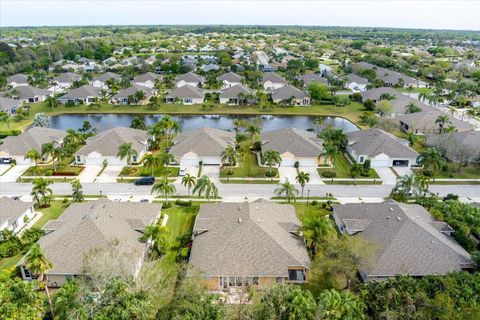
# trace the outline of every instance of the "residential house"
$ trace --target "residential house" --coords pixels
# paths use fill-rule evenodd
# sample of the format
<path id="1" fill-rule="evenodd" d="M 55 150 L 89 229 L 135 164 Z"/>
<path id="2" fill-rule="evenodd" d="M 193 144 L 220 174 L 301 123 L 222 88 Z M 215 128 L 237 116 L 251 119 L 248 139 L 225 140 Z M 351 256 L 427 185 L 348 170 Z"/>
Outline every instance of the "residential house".
<path id="1" fill-rule="evenodd" d="M 449 120 L 445 127 L 452 125 L 460 132 L 465 131 L 471 130 L 473 127 L 469 123 L 459 120 L 452 116 L 448 114 L 442 112 L 436 109 L 430 108 L 429 110 L 411 114 L 407 114 L 398 116 L 397 118 L 400 122 L 400 127 L 403 131 L 408 132 L 412 132 L 418 134 L 432 134 L 439 133 L 443 129 L 443 125 L 435 123 L 439 116 L 447 116 Z"/>
<path id="2" fill-rule="evenodd" d="M 408 105 L 413 103 L 414 104 L 423 111 L 435 110 L 433 108 L 426 104 L 420 101 L 409 96 L 402 94 L 400 94 L 396 96 L 396 98 L 388 101 L 392 109 L 391 115 L 395 116 L 402 115 L 407 113 L 407 107 Z"/>
<path id="3" fill-rule="evenodd" d="M 140 85 L 134 84 L 126 89 L 121 89 L 114 95 L 112 97 L 110 101 L 113 104 L 126 105 L 130 104 L 145 105 L 147 104 L 151 96 L 156 95 L 156 90 L 151 88 Z M 136 96 L 137 92 L 143 92 L 143 98 L 138 101 Z"/>
<path id="4" fill-rule="evenodd" d="M 28 86 L 28 76 L 24 74 L 19 73 L 8 77 L 7 78 L 7 83 L 9 86 L 14 88 L 20 86 Z"/>
<path id="5" fill-rule="evenodd" d="M 370 69 L 374 70 L 376 74 L 376 78 L 382 81 L 386 87 L 400 86 L 401 87 L 413 87 L 422 88 L 428 85 L 424 82 L 418 80 L 406 75 L 392 70 L 379 67 L 366 62 L 359 62 L 352 65 L 352 68 L 355 73 L 360 74 L 366 69 Z"/>
<path id="6" fill-rule="evenodd" d="M 221 203 L 201 204 L 199 213 L 196 218 L 193 230 L 193 243 L 189 262 L 192 268 L 187 271 L 187 276 L 203 273 L 206 286 L 212 291 L 229 291 L 233 289 L 243 290 L 247 287 L 268 288 L 279 282 L 294 283 L 303 283 L 307 281 L 307 273 L 310 267 L 310 262 L 305 243 L 300 231 L 300 223 L 296 216 L 295 209 L 292 205 L 279 204 L 260 199 L 253 202 L 233 203 Z"/>
<path id="7" fill-rule="evenodd" d="M 107 72 L 93 78 L 90 84 L 94 87 L 107 90 L 108 88 L 107 82 L 110 80 L 120 81 L 122 77 L 118 74 L 111 72 Z"/>
<path id="8" fill-rule="evenodd" d="M 70 72 L 65 72 L 67 73 L 61 73 L 52 80 L 56 83 L 56 87 L 57 86 L 64 90 L 67 89 L 71 88 L 74 82 L 82 79 L 82 76 L 78 74 Z"/>
<path id="9" fill-rule="evenodd" d="M 258 69 L 265 73 L 276 72 L 278 68 L 274 66 L 269 63 L 269 59 L 266 53 L 262 51 L 254 51 L 252 55 L 253 59 L 256 63 Z"/>
<path id="10" fill-rule="evenodd" d="M 180 133 L 173 141 L 173 145 L 168 152 L 175 157 L 175 161 L 183 167 L 188 166 L 198 166 L 201 160 L 204 165 L 222 165 L 221 154 L 229 146 L 235 146 L 235 133 L 228 131 L 205 127 L 198 129 Z"/>
<path id="11" fill-rule="evenodd" d="M 53 94 L 48 90 L 30 86 L 18 86 L 14 88 L 11 92 L 12 96 L 24 103 L 35 103 L 43 101 L 47 99 L 47 97 Z"/>
<path id="12" fill-rule="evenodd" d="M 0 158 L 5 159 L 10 159 L 15 161 L 17 165 L 35 165 L 34 161 L 30 159 L 25 159 L 25 154 L 29 151 L 33 149 L 41 153 L 42 146 L 43 144 L 53 142 L 56 147 L 62 145 L 64 137 L 68 134 L 64 131 L 50 128 L 38 127 L 31 127 L 17 136 L 9 136 L 5 138 L 0 146 Z M 49 159 L 44 159 L 42 160 L 46 161 Z"/>
<path id="13" fill-rule="evenodd" d="M 205 94 L 203 90 L 194 86 L 186 84 L 175 88 L 169 92 L 166 96 L 166 103 L 175 103 L 178 101 L 183 104 L 200 104 L 204 102 Z"/>
<path id="14" fill-rule="evenodd" d="M 144 86 L 150 88 L 154 88 L 157 81 L 161 81 L 163 78 L 163 76 L 151 72 L 147 72 L 147 73 L 134 77 L 132 83 L 138 85 Z"/>
<path id="15" fill-rule="evenodd" d="M 235 105 L 244 104 L 246 105 L 255 104 L 257 101 L 255 94 L 255 91 L 241 84 L 235 85 L 222 90 L 219 97 L 220 104 L 224 104 Z"/>
<path id="16" fill-rule="evenodd" d="M 298 77 L 299 80 L 303 81 L 305 87 L 309 87 L 312 83 L 318 83 L 326 85 L 328 85 L 328 81 L 327 78 L 324 78 L 317 74 L 313 73 L 308 73 L 310 74 L 305 74 Z"/>
<path id="17" fill-rule="evenodd" d="M 265 90 L 270 92 L 276 89 L 278 89 L 287 85 L 288 84 L 286 80 L 282 77 L 278 75 L 275 73 L 263 73 L 262 83 Z"/>
<path id="18" fill-rule="evenodd" d="M 217 81 L 221 81 L 222 83 L 222 89 L 226 89 L 233 86 L 241 84 L 243 77 L 242 77 L 237 74 L 232 72 L 229 72 L 217 77 Z"/>
<path id="19" fill-rule="evenodd" d="M 369 83 L 367 79 L 354 74 L 348 74 L 343 78 L 346 82 L 346 87 L 352 91 L 353 92 L 362 92 L 366 90 Z"/>
<path id="20" fill-rule="evenodd" d="M 28 223 L 36 214 L 33 206 L 33 202 L 25 202 L 20 200 L 16 200 L 8 197 L 0 197 L 0 231 L 4 230 L 8 230 L 14 233 L 18 233 L 21 229 L 28 225 Z"/>
<path id="21" fill-rule="evenodd" d="M 310 104 L 310 97 L 306 93 L 299 89 L 291 85 L 287 85 L 273 90 L 271 94 L 273 102 L 279 104 L 286 103 L 290 105 L 296 105 L 305 106 Z"/>
<path id="22" fill-rule="evenodd" d="M 42 229 L 46 234 L 37 242 L 41 249 L 52 266 L 46 273 L 47 287 L 60 287 L 68 281 L 77 277 L 88 276 L 87 271 L 84 267 L 86 259 L 89 255 L 93 259 L 104 250 L 105 254 L 111 254 L 115 251 L 117 261 L 112 266 L 111 273 L 121 276 L 131 275 L 135 279 L 138 275 L 152 241 L 140 241 L 146 227 L 157 222 L 161 214 L 161 204 L 137 202 L 115 202 L 104 198 L 92 202 L 72 203 L 58 219 L 49 221 Z M 27 269 L 25 256 L 19 263 L 22 277 L 26 282 L 36 277 Z"/>
<path id="23" fill-rule="evenodd" d="M 427 146 L 435 147 L 445 155 L 450 161 L 457 162 L 473 162 L 477 163 L 480 162 L 480 131 L 476 130 L 470 130 L 466 131 L 456 132 L 428 136 L 426 141 Z"/>
<path id="24" fill-rule="evenodd" d="M 409 142 L 405 139 L 401 139 L 389 133 L 377 128 L 365 130 L 359 130 L 346 133 L 348 140 L 347 151 L 355 161 L 362 164 L 369 159 L 372 167 L 410 167 L 416 165 L 419 154 L 409 146 Z"/>
<path id="25" fill-rule="evenodd" d="M 262 153 L 264 153 L 268 150 L 272 150 L 276 151 L 280 154 L 281 160 L 280 166 L 285 167 L 293 167 L 297 161 L 300 167 L 316 167 L 319 163 L 321 156 L 324 153 L 323 142 L 315 133 L 302 130 L 295 128 L 285 128 L 261 133 Z"/>
<path id="26" fill-rule="evenodd" d="M 71 90 L 57 100 L 62 104 L 83 104 L 88 105 L 97 101 L 101 96 L 100 89 L 89 84 Z"/>
<path id="27" fill-rule="evenodd" d="M 220 69 L 220 68 L 221 67 L 216 64 L 206 64 L 201 67 L 201 69 L 205 72 L 216 71 Z"/>
<path id="28" fill-rule="evenodd" d="M 175 78 L 175 81 L 176 87 L 181 87 L 187 85 L 195 87 L 198 87 L 203 85 L 205 81 L 205 77 L 204 77 L 192 72 L 188 72 L 188 73 L 180 75 Z"/>
<path id="29" fill-rule="evenodd" d="M 101 166 L 105 163 L 111 166 L 124 166 L 128 165 L 128 159 L 122 159 L 118 156 L 119 148 L 122 144 L 131 144 L 131 148 L 137 153 L 131 157 L 131 163 L 138 163 L 142 158 L 148 149 L 148 143 L 149 135 L 146 131 L 142 130 L 124 127 L 114 127 L 114 128 L 101 132 L 87 139 L 86 144 L 82 147 L 74 154 L 75 158 L 75 164 L 84 165 L 92 165 Z"/>
<path id="30" fill-rule="evenodd" d="M 0 96 L 0 112 L 5 112 L 8 116 L 15 115 L 17 111 L 17 110 L 21 108 L 22 107 L 22 103 L 21 101 Z"/>
<path id="31" fill-rule="evenodd" d="M 471 256 L 455 240 L 452 236 L 454 230 L 445 222 L 436 221 L 425 208 L 416 204 L 406 204 L 391 201 L 382 203 L 364 203 L 340 205 L 334 205 L 333 218 L 340 232 L 352 236 L 361 238 L 371 243 L 376 252 L 376 260 L 375 264 L 360 271 L 360 275 L 365 282 L 376 281 L 382 281 L 397 275 L 409 275 L 413 277 L 421 277 L 429 275 L 443 275 L 448 273 L 472 268 Z"/>
<path id="32" fill-rule="evenodd" d="M 375 88 L 369 89 L 359 93 L 362 97 L 362 101 L 365 102 L 366 100 L 370 100 L 376 103 L 384 99 L 385 96 L 395 97 L 394 98 L 403 96 L 403 94 L 397 90 L 387 87 L 378 87 L 380 88 Z"/>

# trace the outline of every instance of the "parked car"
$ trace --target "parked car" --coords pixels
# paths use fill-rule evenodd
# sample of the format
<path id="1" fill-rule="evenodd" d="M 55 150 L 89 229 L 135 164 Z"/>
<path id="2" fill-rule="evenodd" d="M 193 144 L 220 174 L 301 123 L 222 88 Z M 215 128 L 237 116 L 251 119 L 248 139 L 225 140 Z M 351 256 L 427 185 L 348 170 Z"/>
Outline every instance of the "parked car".
<path id="1" fill-rule="evenodd" d="M 144 177 L 140 178 L 135 181 L 135 185 L 153 185 L 155 181 L 155 178 L 151 176 L 147 177 Z"/>
<path id="2" fill-rule="evenodd" d="M 0 164 L 10 164 L 12 163 L 12 159 L 10 158 L 0 158 Z"/>
<path id="3" fill-rule="evenodd" d="M 185 167 L 181 167 L 179 171 L 179 176 L 185 176 L 186 174 L 186 169 Z"/>

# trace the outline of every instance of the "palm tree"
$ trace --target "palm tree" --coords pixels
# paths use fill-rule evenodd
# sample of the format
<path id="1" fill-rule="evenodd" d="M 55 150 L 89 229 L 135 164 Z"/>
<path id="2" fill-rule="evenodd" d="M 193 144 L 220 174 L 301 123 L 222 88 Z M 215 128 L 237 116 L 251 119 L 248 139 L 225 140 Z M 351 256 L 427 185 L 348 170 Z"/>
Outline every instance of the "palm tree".
<path id="1" fill-rule="evenodd" d="M 25 267 L 33 274 L 38 275 L 38 279 L 44 286 L 45 292 L 47 296 L 51 314 L 53 320 L 54 315 L 52 303 L 47 283 L 48 283 L 48 279 L 46 275 L 47 271 L 52 268 L 52 264 L 46 257 L 39 246 L 36 242 L 30 249 L 27 254 L 25 258 Z"/>
<path id="2" fill-rule="evenodd" d="M 337 146 L 332 143 L 327 143 L 325 146 L 325 160 L 331 159 L 330 160 L 330 161 L 333 167 L 335 164 L 335 159 L 338 154 L 339 154 L 339 150 Z"/>
<path id="3" fill-rule="evenodd" d="M 349 172 L 350 176 L 354 179 L 354 183 L 356 186 L 356 179 L 360 174 L 361 176 L 362 170 L 363 172 L 363 167 L 360 163 L 356 162 L 355 163 L 354 162 L 350 168 Z"/>
<path id="4" fill-rule="evenodd" d="M 471 118 L 476 116 L 478 112 L 476 109 L 477 108 L 470 108 L 465 112 L 468 116 L 470 121 Z"/>
<path id="5" fill-rule="evenodd" d="M 418 96 L 418 98 L 419 100 L 424 102 L 427 98 L 427 96 L 428 96 L 426 92 L 420 92 Z"/>
<path id="6" fill-rule="evenodd" d="M 80 143 L 82 142 L 82 140 L 80 136 L 75 130 L 70 128 L 70 129 L 67 130 L 67 134 L 65 138 L 64 139 L 64 145 L 67 146 L 75 146 Z"/>
<path id="7" fill-rule="evenodd" d="M 188 191 L 188 196 L 190 196 L 190 192 L 192 187 L 195 187 L 196 183 L 196 178 L 190 174 L 187 173 L 182 179 L 182 182 L 181 182 L 183 186 L 187 187 Z"/>
<path id="8" fill-rule="evenodd" d="M 159 121 L 158 125 L 159 123 L 160 128 L 164 129 L 165 134 L 167 139 L 167 147 L 171 146 L 170 145 L 169 139 L 171 134 L 180 132 L 180 125 L 175 121 L 168 115 L 166 115 Z"/>
<path id="9" fill-rule="evenodd" d="M 138 156 L 138 152 L 132 148 L 132 143 L 123 143 L 123 144 L 119 146 L 119 149 L 117 155 L 122 160 L 126 159 L 127 161 L 128 166 L 131 167 L 131 163 L 133 155 L 134 156 Z"/>
<path id="10" fill-rule="evenodd" d="M 208 201 L 209 201 L 211 196 L 216 197 L 218 196 L 218 189 L 208 176 L 204 175 L 198 179 L 197 183 L 193 189 L 193 194 L 197 193 L 201 197 L 204 193 L 207 200 Z"/>
<path id="11" fill-rule="evenodd" d="M 223 152 L 221 154 L 221 159 L 223 163 L 228 163 L 231 165 L 229 166 L 234 166 L 238 160 L 239 158 L 239 154 L 233 146 L 227 146 Z"/>
<path id="12" fill-rule="evenodd" d="M 170 249 L 172 245 L 172 240 L 171 235 L 167 227 L 163 226 L 159 224 L 153 224 L 146 227 L 142 236 L 141 239 L 143 241 L 153 240 L 152 246 L 152 250 L 149 252 L 155 257 L 160 257 L 166 254 Z"/>
<path id="13" fill-rule="evenodd" d="M 430 183 L 430 178 L 424 175 L 416 175 L 414 181 L 416 189 L 420 192 L 423 192 L 424 196 L 425 197 L 428 190 Z"/>
<path id="14" fill-rule="evenodd" d="M 439 131 L 441 134 L 444 130 L 445 125 L 450 122 L 449 117 L 446 115 L 439 115 L 435 121 L 435 125 L 436 123 L 439 127 Z"/>
<path id="15" fill-rule="evenodd" d="M 257 125 L 253 124 L 249 124 L 246 129 L 246 132 L 248 132 L 251 138 L 256 134 L 260 133 L 260 129 Z"/>
<path id="16" fill-rule="evenodd" d="M 446 162 L 445 158 L 442 155 L 437 149 L 432 147 L 433 148 L 428 148 L 425 152 L 421 153 L 418 158 L 418 163 L 423 166 L 425 170 L 431 169 L 432 172 L 434 176 L 436 172 L 440 171 L 445 164 Z"/>
<path id="17" fill-rule="evenodd" d="M 41 208 L 42 204 L 41 206 L 40 196 L 43 201 L 43 207 L 47 207 L 51 199 L 53 193 L 52 189 L 48 187 L 50 185 L 54 183 L 52 182 L 42 178 L 36 178 L 33 182 L 32 194 L 37 200 L 38 204 Z"/>
<path id="18" fill-rule="evenodd" d="M 52 109 L 52 111 L 57 107 L 60 105 L 60 104 L 57 99 L 53 96 L 48 96 L 45 101 L 46 106 Z"/>
<path id="19" fill-rule="evenodd" d="M 417 185 L 415 181 L 415 177 L 412 173 L 412 175 L 405 175 L 398 178 L 395 186 L 394 189 L 395 192 L 399 192 L 403 194 L 407 197 L 411 196 L 413 194 L 417 194 L 417 190 L 416 187 Z"/>
<path id="20" fill-rule="evenodd" d="M 1 113 L 0 111 L 0 123 L 6 123 L 9 130 L 10 128 L 10 117 L 7 113 L 2 111 Z"/>
<path id="21" fill-rule="evenodd" d="M 48 157 L 52 157 L 52 161 L 54 162 L 53 155 L 55 147 L 52 141 L 48 143 L 46 143 L 41 146 L 41 154 L 42 158 L 48 161 Z"/>
<path id="22" fill-rule="evenodd" d="M 312 256 L 316 255 L 318 243 L 323 241 L 333 236 L 334 232 L 328 217 L 315 213 L 303 220 L 301 229 L 303 232 L 305 239 L 310 242 L 310 247 L 312 252 Z"/>
<path id="23" fill-rule="evenodd" d="M 285 193 L 285 198 L 287 201 L 287 203 L 290 203 L 293 198 L 294 202 L 296 201 L 296 196 L 298 195 L 298 191 L 294 186 L 294 185 L 289 182 L 288 178 L 282 183 L 278 184 L 278 187 L 274 190 L 275 195 L 280 196 Z"/>
<path id="24" fill-rule="evenodd" d="M 169 182 L 167 177 L 163 177 L 160 182 L 156 183 L 152 187 L 151 193 L 155 193 L 154 192 L 162 194 L 165 198 L 165 203 L 168 203 L 168 196 L 171 195 L 175 194 L 176 190 L 175 186 Z"/>
<path id="25" fill-rule="evenodd" d="M 52 156 L 53 171 L 56 172 L 56 164 L 55 160 L 59 160 L 58 161 L 60 164 L 62 160 L 66 153 L 65 149 L 61 146 L 57 146 L 59 147 L 54 148 L 51 154 Z"/>
<path id="26" fill-rule="evenodd" d="M 412 102 L 407 105 L 406 105 L 405 109 L 405 113 L 415 113 L 420 112 L 423 110 L 414 103 Z"/>
<path id="27" fill-rule="evenodd" d="M 418 137 L 415 133 L 411 132 L 409 132 L 406 134 L 406 138 L 409 143 L 410 148 L 411 147 L 418 141 Z"/>
<path id="28" fill-rule="evenodd" d="M 302 171 L 301 171 L 297 174 L 296 178 L 296 182 L 300 184 L 301 186 L 301 196 L 303 197 L 304 192 L 304 188 L 307 182 L 308 183 L 310 180 L 310 174 Z"/>
<path id="29" fill-rule="evenodd" d="M 270 150 L 266 150 L 263 155 L 265 163 L 266 164 L 269 166 L 269 173 L 271 177 L 272 171 L 272 166 L 275 164 L 280 164 L 281 162 L 281 158 L 279 152 L 274 150 L 268 149 Z"/>
<path id="30" fill-rule="evenodd" d="M 148 132 L 151 136 L 152 137 L 152 141 L 150 144 L 150 148 L 152 149 L 156 149 L 159 147 L 160 141 L 160 137 L 164 135 L 165 133 L 165 129 L 161 126 L 160 122 L 158 122 L 148 130 Z"/>
<path id="31" fill-rule="evenodd" d="M 131 128 L 142 130 L 146 130 L 146 125 L 143 119 L 138 116 L 135 116 L 132 120 L 130 127 Z"/>
<path id="32" fill-rule="evenodd" d="M 161 161 L 160 157 L 156 156 L 152 154 L 146 154 L 143 158 L 142 162 L 143 162 L 144 167 L 151 170 L 151 175 L 153 178 L 154 174 L 154 170 L 161 166 Z"/>
<path id="33" fill-rule="evenodd" d="M 35 176 L 37 170 L 38 162 L 41 158 L 41 156 L 39 152 L 35 149 L 31 149 L 25 154 L 24 159 L 28 159 L 34 161 L 35 167 Z"/>
<path id="34" fill-rule="evenodd" d="M 233 128 L 234 126 L 235 131 L 239 132 L 240 131 L 247 126 L 247 124 L 245 120 L 236 118 L 232 122 Z"/>

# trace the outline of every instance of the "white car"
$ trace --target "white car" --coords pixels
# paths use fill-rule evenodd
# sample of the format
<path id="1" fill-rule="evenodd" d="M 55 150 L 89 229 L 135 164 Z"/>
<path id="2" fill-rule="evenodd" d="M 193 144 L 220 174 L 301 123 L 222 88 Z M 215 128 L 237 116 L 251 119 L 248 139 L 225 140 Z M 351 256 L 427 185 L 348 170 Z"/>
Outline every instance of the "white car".
<path id="1" fill-rule="evenodd" d="M 186 168 L 184 167 L 180 167 L 179 174 L 179 176 L 185 176 L 186 174 Z"/>

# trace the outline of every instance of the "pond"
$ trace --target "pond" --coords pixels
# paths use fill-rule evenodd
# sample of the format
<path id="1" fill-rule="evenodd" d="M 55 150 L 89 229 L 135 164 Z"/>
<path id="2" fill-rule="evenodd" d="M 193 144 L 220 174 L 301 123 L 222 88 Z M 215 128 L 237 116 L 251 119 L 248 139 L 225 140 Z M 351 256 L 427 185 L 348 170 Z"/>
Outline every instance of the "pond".
<path id="1" fill-rule="evenodd" d="M 260 116 L 238 115 L 173 115 L 172 118 L 180 124 L 183 132 L 207 126 L 213 128 L 229 130 L 233 129 L 232 121 L 235 119 L 243 119 L 247 121 L 256 121 L 259 117 L 262 121 L 262 131 L 269 131 L 282 128 L 293 127 L 305 130 L 315 128 L 313 116 L 296 116 L 264 115 Z M 50 127 L 57 129 L 66 130 L 72 128 L 76 130 L 80 128 L 84 121 L 89 121 L 94 128 L 99 132 L 115 127 L 120 126 L 129 127 L 133 118 L 136 116 L 142 117 L 147 125 L 153 125 L 162 118 L 162 114 L 137 115 L 133 114 L 65 114 L 50 117 Z M 358 130 L 357 126 L 348 120 L 337 117 L 325 117 L 324 123 L 323 127 L 331 126 L 346 132 Z"/>

